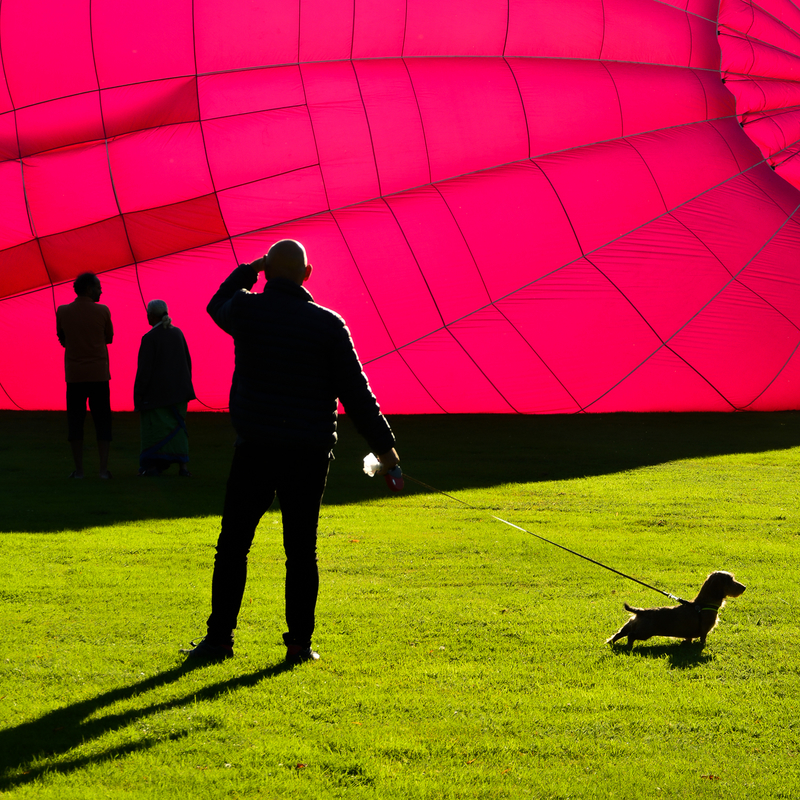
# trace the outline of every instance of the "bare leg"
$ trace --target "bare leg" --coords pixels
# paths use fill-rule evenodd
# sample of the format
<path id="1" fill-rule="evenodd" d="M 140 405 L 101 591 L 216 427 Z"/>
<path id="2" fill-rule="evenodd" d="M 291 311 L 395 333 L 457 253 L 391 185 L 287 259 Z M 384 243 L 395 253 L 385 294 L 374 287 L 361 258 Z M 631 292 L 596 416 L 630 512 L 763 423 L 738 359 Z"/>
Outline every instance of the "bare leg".
<path id="1" fill-rule="evenodd" d="M 75 470 L 73 474 L 75 478 L 83 478 L 83 440 L 73 440 L 70 442 L 74 462 Z"/>
<path id="2" fill-rule="evenodd" d="M 106 478 L 110 477 L 110 473 L 108 471 L 108 464 L 110 445 L 110 441 L 97 441 L 100 461 L 100 478 Z"/>

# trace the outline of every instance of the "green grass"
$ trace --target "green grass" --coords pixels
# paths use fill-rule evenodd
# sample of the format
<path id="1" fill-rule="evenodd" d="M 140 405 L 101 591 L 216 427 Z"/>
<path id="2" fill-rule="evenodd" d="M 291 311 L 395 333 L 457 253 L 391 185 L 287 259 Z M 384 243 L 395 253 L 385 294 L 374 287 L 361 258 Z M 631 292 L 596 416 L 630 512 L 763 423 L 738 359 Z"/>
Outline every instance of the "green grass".
<path id="1" fill-rule="evenodd" d="M 397 496 L 359 471 L 364 445 L 345 419 L 320 524 L 321 591 L 315 642 L 323 660 L 291 670 L 282 665 L 283 566 L 279 511 L 263 517 L 252 553 L 234 660 L 194 670 L 184 669 L 177 649 L 203 633 L 209 603 L 211 568 L 233 436 L 225 415 L 190 415 L 193 478 L 136 479 L 137 419 L 116 414 L 111 480 L 66 481 L 71 466 L 62 414 L 0 412 L 0 554 L 0 796 L 38 798 L 606 798 L 795 798 L 799 792 L 798 569 L 800 414 L 626 415 L 554 417 L 393 417 L 406 473 L 459 499 L 461 503 L 407 481 L 407 491 Z M 662 596 L 499 522 L 493 514 L 680 596 L 692 596 L 709 570 L 731 569 L 749 590 L 728 604 L 704 651 L 663 638 L 637 644 L 631 654 L 603 643 L 628 617 L 621 604 L 660 605 Z"/>

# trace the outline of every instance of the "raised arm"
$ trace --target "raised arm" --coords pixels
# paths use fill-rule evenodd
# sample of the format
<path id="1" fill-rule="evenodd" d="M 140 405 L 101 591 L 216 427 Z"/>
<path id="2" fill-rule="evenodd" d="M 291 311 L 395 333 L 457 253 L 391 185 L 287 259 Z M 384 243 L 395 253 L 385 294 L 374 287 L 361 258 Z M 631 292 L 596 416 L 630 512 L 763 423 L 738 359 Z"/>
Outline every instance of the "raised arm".
<path id="1" fill-rule="evenodd" d="M 258 273 L 263 267 L 261 263 L 263 259 L 259 259 L 251 264 L 243 264 L 236 268 L 221 285 L 208 304 L 207 311 L 216 324 L 227 333 L 232 334 L 231 323 L 231 300 L 238 291 L 245 290 L 249 291 L 256 282 Z M 261 265 L 259 270 L 256 265 Z"/>

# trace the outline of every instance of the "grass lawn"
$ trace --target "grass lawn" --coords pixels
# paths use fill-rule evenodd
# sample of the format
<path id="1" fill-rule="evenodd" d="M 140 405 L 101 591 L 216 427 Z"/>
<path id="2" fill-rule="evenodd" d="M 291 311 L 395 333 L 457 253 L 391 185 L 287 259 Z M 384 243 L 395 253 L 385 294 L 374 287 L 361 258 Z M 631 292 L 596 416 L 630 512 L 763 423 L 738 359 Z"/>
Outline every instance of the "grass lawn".
<path id="1" fill-rule="evenodd" d="M 290 670 L 283 666 L 283 558 L 278 510 L 265 515 L 257 532 L 233 661 L 187 670 L 177 649 L 202 634 L 209 609 L 211 568 L 233 438 L 226 415 L 189 415 L 193 478 L 137 479 L 138 421 L 134 415 L 116 414 L 110 481 L 96 479 L 96 453 L 87 453 L 85 481 L 67 481 L 71 466 L 63 413 L 0 412 L 0 630 L 0 796 L 28 798 L 591 798 L 796 798 L 800 793 L 800 711 L 798 586 L 800 413 L 589 415 L 562 417 L 393 417 L 405 472 L 463 502 L 408 482 L 398 496 L 360 471 L 366 448 L 345 418 L 320 524 L 321 590 L 314 643 L 323 659 Z M 749 589 L 728 603 L 704 651 L 666 638 L 637 643 L 632 652 L 603 643 L 628 617 L 621 604 L 652 606 L 670 602 L 656 593 L 491 518 L 493 514 L 674 594 L 692 598 L 710 570 L 730 569 Z"/>

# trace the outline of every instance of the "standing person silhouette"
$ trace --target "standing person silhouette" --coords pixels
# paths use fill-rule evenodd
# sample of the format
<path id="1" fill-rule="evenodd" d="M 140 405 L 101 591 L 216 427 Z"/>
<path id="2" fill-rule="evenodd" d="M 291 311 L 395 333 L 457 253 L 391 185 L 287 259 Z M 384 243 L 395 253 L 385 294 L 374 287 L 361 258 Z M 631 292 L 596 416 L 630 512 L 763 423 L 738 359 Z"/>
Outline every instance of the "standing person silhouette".
<path id="1" fill-rule="evenodd" d="M 95 273 L 85 272 L 78 276 L 72 285 L 77 298 L 72 302 L 58 307 L 56 311 L 57 336 L 65 351 L 66 400 L 68 423 L 68 436 L 73 454 L 74 470 L 69 477 L 79 479 L 84 478 L 83 461 L 83 441 L 87 400 L 91 412 L 96 434 L 100 465 L 100 478 L 111 479 L 108 464 L 112 427 L 109 384 L 110 378 L 108 348 L 113 339 L 113 329 L 109 307 L 98 302 L 102 292 L 101 283 Z"/>
<path id="2" fill-rule="evenodd" d="M 186 420 L 188 402 L 196 398 L 193 388 L 191 358 L 183 332 L 173 324 L 166 302 L 156 298 L 147 304 L 146 317 L 151 328 L 142 338 L 138 355 L 137 370 L 134 386 L 134 409 L 140 412 L 140 434 L 141 442 L 139 475 L 143 477 L 157 477 L 173 463 L 177 464 L 180 477 L 189 477 L 189 444 Z"/>
<path id="3" fill-rule="evenodd" d="M 299 663 L 320 658 L 311 646 L 319 584 L 316 547 L 319 512 L 337 434 L 337 397 L 360 432 L 382 462 L 381 475 L 399 463 L 393 435 L 364 374 L 344 320 L 334 312 L 316 304 L 303 285 L 313 272 L 303 245 L 293 240 L 282 240 L 274 244 L 265 256 L 237 268 L 223 283 L 206 308 L 213 319 L 235 342 L 235 365 L 230 396 L 231 421 L 238 435 L 227 487 L 213 573 L 211 610 L 205 638 L 185 653 L 193 660 L 218 660 L 233 657 L 233 641 L 247 576 L 247 558 L 258 523 L 277 495 L 281 507 L 286 558 L 285 596 L 286 632 L 283 636 L 287 663 Z M 268 282 L 261 294 L 249 292 L 262 270 Z"/>

